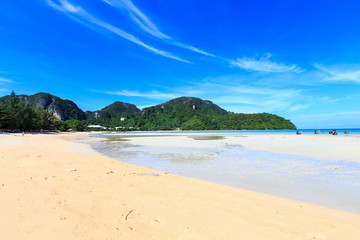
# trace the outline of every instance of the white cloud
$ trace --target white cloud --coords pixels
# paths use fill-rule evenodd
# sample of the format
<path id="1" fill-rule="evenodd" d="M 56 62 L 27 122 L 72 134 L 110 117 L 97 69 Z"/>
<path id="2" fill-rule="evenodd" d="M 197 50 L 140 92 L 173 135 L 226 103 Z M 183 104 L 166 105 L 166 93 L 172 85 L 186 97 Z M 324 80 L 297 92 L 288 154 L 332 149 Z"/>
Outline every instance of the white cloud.
<path id="1" fill-rule="evenodd" d="M 325 81 L 334 82 L 353 82 L 360 83 L 360 68 L 359 66 L 355 67 L 337 66 L 330 67 L 326 67 L 316 63 L 314 66 L 315 67 L 323 74 L 324 78 Z"/>
<path id="2" fill-rule="evenodd" d="M 310 107 L 312 104 L 312 100 L 302 89 L 287 88 L 281 87 L 283 88 L 266 87 L 241 83 L 235 78 L 219 77 L 212 79 L 207 79 L 203 82 L 194 84 L 187 88 L 201 89 L 203 93 L 199 97 L 207 98 L 230 111 L 237 112 L 245 112 L 249 113 L 260 112 L 270 112 L 283 111 L 287 112 L 300 110 L 300 105 L 305 105 L 301 108 Z M 295 108 L 296 104 L 298 109 Z"/>
<path id="3" fill-rule="evenodd" d="M 263 112 L 268 112 L 272 113 L 281 111 L 286 112 L 294 112 L 309 107 L 313 104 L 313 100 L 302 90 L 289 88 L 278 88 L 253 86 L 246 84 L 239 84 L 235 81 L 231 82 L 225 81 L 221 78 L 217 79 L 207 79 L 202 82 L 188 82 L 185 86 L 168 88 L 159 86 L 156 89 L 162 89 L 162 91 L 156 90 L 143 92 L 139 91 L 122 90 L 120 91 L 101 91 L 101 93 L 130 97 L 139 97 L 149 99 L 160 100 L 153 104 L 154 105 L 179 97 L 183 96 L 198 97 L 204 99 L 210 100 L 229 111 L 250 113 Z"/>
<path id="4" fill-rule="evenodd" d="M 185 48 L 192 51 L 208 56 L 213 57 L 215 57 L 215 55 L 204 51 L 190 45 L 185 44 L 177 42 L 173 42 L 174 45 L 179 46 L 183 48 Z"/>
<path id="5" fill-rule="evenodd" d="M 91 90 L 94 92 L 104 93 L 106 94 L 122 96 L 131 97 L 139 97 L 151 99 L 163 100 L 167 100 L 178 97 L 180 96 L 174 93 L 165 93 L 155 90 L 148 92 L 143 92 L 126 90 L 116 91 L 101 91 Z"/>
<path id="6" fill-rule="evenodd" d="M 244 69 L 248 71 L 253 71 L 262 72 L 273 73 L 292 72 L 299 73 L 304 71 L 301 68 L 296 65 L 287 65 L 280 63 L 272 62 L 269 60 L 272 55 L 269 53 L 265 53 L 258 61 L 257 59 L 244 57 L 245 58 L 239 58 L 233 61 L 230 61 L 230 64 L 235 67 L 238 67 Z"/>
<path id="7" fill-rule="evenodd" d="M 103 1 L 116 8 L 124 8 L 129 11 L 131 19 L 135 22 L 146 32 L 158 38 L 165 39 L 170 39 L 170 37 L 161 32 L 149 18 L 140 10 L 129 0 L 103 0 Z"/>
<path id="8" fill-rule="evenodd" d="M 187 63 L 191 63 L 191 62 L 181 58 L 175 56 L 169 52 L 163 51 L 146 44 L 137 38 L 130 34 L 104 21 L 97 19 L 93 16 L 80 7 L 76 7 L 71 4 L 65 0 L 60 1 L 61 5 L 56 4 L 50 0 L 46 0 L 49 6 L 53 7 L 53 8 L 63 12 L 70 16 L 70 17 L 74 18 L 74 15 L 80 17 L 88 22 L 106 29 L 115 34 L 130 41 L 139 45 L 156 54 L 169 58 L 183 62 Z M 88 25 L 82 22 L 75 18 L 79 22 L 88 27 Z"/>
<path id="9" fill-rule="evenodd" d="M 171 37 L 161 32 L 153 22 L 139 9 L 130 1 L 132 0 L 102 0 L 107 3 L 111 6 L 117 8 L 121 8 L 126 9 L 129 13 L 130 18 L 143 30 L 153 36 L 160 39 L 171 40 Z M 169 41 L 170 44 L 184 48 L 197 53 L 212 57 L 216 56 L 193 46 L 186 44 L 178 42 L 173 41 Z"/>
<path id="10" fill-rule="evenodd" d="M 0 82 L 9 83 L 15 83 L 11 80 L 6 78 L 0 77 Z"/>
<path id="11" fill-rule="evenodd" d="M 297 105 L 292 106 L 287 110 L 290 112 L 292 112 L 308 108 L 312 105 L 310 104 L 295 104 Z"/>
<path id="12" fill-rule="evenodd" d="M 72 13 L 77 13 L 82 11 L 83 10 L 79 7 L 74 6 L 69 3 L 65 0 L 60 0 L 60 3 L 61 1 L 63 7 L 65 10 L 66 11 Z"/>

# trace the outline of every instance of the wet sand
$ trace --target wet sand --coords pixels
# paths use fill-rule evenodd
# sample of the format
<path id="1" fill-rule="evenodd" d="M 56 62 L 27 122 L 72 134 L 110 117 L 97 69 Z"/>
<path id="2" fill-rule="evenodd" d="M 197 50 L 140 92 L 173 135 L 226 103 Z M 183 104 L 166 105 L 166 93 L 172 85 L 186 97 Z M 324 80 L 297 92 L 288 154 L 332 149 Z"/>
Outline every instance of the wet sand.
<path id="1" fill-rule="evenodd" d="M 92 150 L 88 145 L 71 142 L 68 138 L 81 137 L 87 134 L 28 135 L 22 138 L 20 134 L 10 135 L 0 135 L 0 204 L 1 208 L 0 225 L 0 239 L 360 239 L 360 215 L 258 193 L 165 173 L 121 162 L 102 156 Z"/>
<path id="2" fill-rule="evenodd" d="M 360 138 L 325 135 L 306 136 L 265 134 L 259 135 L 245 135 L 241 132 L 218 133 L 164 132 L 154 132 L 152 133 L 133 133 L 96 135 L 92 138 L 86 138 L 83 142 L 88 142 L 94 150 L 105 156 L 129 163 L 175 174 L 248 190 L 311 203 L 360 214 L 360 161 L 358 161 L 360 154 Z"/>

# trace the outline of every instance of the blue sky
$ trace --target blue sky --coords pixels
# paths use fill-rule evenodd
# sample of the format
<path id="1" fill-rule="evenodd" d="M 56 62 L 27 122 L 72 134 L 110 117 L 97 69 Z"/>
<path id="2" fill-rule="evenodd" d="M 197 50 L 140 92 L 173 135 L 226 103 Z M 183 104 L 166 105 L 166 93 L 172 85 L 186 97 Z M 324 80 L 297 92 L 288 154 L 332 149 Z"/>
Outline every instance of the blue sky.
<path id="1" fill-rule="evenodd" d="M 210 100 L 229 111 L 240 113 L 254 113 L 265 112 L 277 114 L 291 120 L 298 128 L 342 128 L 360 127 L 360 16 L 358 12 L 360 5 L 359 1 L 296 1 L 188 0 L 154 0 L 150 1 L 130 0 L 35 0 L 31 1 L 3 0 L 0 7 L 0 96 L 7 95 L 13 90 L 18 94 L 34 94 L 38 92 L 47 92 L 65 99 L 71 99 L 83 110 L 98 110 L 116 101 L 132 103 L 141 108 L 162 103 L 179 96 L 192 96 Z"/>

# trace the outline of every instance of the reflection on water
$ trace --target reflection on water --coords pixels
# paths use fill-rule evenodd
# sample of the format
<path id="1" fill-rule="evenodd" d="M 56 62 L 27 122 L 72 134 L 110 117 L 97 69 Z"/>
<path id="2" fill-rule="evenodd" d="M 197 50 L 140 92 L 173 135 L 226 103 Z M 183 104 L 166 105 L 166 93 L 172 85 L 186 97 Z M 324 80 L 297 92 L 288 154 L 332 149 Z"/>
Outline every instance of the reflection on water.
<path id="1" fill-rule="evenodd" d="M 219 152 L 207 153 L 197 152 L 194 152 L 190 153 L 185 153 L 187 154 L 181 153 L 170 153 L 154 154 L 150 154 L 151 157 L 163 159 L 167 161 L 183 165 L 192 165 L 204 163 L 212 160 L 219 156 Z"/>
<path id="2" fill-rule="evenodd" d="M 126 159 L 130 159 L 134 158 L 138 154 L 136 150 L 134 149 L 138 148 L 132 144 L 122 141 L 112 141 L 100 140 L 102 141 L 98 141 L 90 142 L 90 144 L 94 150 L 106 156 L 113 158 L 118 159 L 122 161 L 126 161 Z"/>
<path id="3" fill-rule="evenodd" d="M 328 161 L 309 157 L 253 150 L 235 144 L 221 143 L 215 147 L 206 141 L 196 141 L 192 138 L 184 138 L 193 141 L 193 145 L 182 145 L 171 141 L 164 145 L 154 144 L 150 141 L 145 142 L 123 141 L 124 138 L 128 140 L 132 137 L 118 137 L 108 141 L 91 141 L 90 143 L 93 149 L 106 156 L 130 163 L 162 171 L 200 179 L 236 187 L 279 196 L 327 206 L 353 212 L 360 213 L 360 163 L 349 161 Z M 200 136 L 200 139 L 213 139 L 209 136 Z"/>

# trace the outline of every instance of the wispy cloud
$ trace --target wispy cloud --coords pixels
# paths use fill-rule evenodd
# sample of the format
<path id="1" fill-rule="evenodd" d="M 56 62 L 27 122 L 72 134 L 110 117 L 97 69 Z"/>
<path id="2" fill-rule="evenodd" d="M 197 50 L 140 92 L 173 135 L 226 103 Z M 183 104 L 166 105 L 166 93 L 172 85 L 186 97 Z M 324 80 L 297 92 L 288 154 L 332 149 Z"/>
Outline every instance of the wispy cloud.
<path id="1" fill-rule="evenodd" d="M 179 87 L 165 88 L 158 86 L 156 90 L 144 92 L 128 90 L 114 91 L 94 91 L 107 94 L 130 97 L 138 97 L 155 100 L 152 105 L 155 105 L 174 98 L 184 96 L 188 96 L 197 97 L 210 100 L 229 111 L 250 113 L 263 112 L 274 112 L 278 111 L 293 112 L 310 107 L 313 103 L 303 90 L 288 88 L 277 89 L 277 88 L 253 86 L 246 84 L 239 84 L 232 82 L 224 81 L 224 79 L 206 79 L 205 81 L 199 82 L 190 82 L 183 86 Z"/>
<path id="2" fill-rule="evenodd" d="M 297 104 L 293 106 L 292 106 L 287 110 L 290 112 L 292 112 L 300 110 L 309 108 L 311 105 L 312 104 Z"/>
<path id="3" fill-rule="evenodd" d="M 340 111 L 338 112 L 325 113 L 313 114 L 308 114 L 304 115 L 304 117 L 312 119 L 312 118 L 316 118 L 323 119 L 334 117 L 346 117 L 350 116 L 355 117 L 355 116 L 360 118 L 360 111 Z"/>
<path id="4" fill-rule="evenodd" d="M 301 68 L 296 65 L 287 65 L 280 63 L 273 62 L 268 59 L 270 59 L 272 55 L 270 53 L 266 53 L 261 57 L 257 60 L 258 59 L 243 57 L 245 58 L 239 58 L 229 62 L 232 66 L 241 68 L 248 71 L 264 72 L 269 73 L 274 73 L 291 72 L 300 73 L 304 71 Z"/>
<path id="5" fill-rule="evenodd" d="M 7 83 L 13 83 L 15 82 L 11 80 L 6 78 L 0 77 L 0 82 Z"/>
<path id="6" fill-rule="evenodd" d="M 161 32 L 151 20 L 140 10 L 129 0 L 102 0 L 113 7 L 118 8 L 123 8 L 127 10 L 128 10 L 131 19 L 140 27 L 146 32 L 158 38 L 165 39 L 170 39 L 170 37 Z"/>
<path id="7" fill-rule="evenodd" d="M 319 70 L 320 70 L 324 77 L 325 82 L 326 81 L 339 82 L 351 82 L 360 83 L 360 66 L 354 67 L 339 66 L 327 67 L 321 65 L 316 63 L 314 66 L 315 67 Z"/>
<path id="8" fill-rule="evenodd" d="M 280 89 L 266 88 L 241 84 L 236 84 L 225 86 L 221 86 L 221 84 L 218 84 L 215 89 L 222 92 L 222 94 L 213 97 L 214 102 L 228 106 L 232 111 L 243 112 L 247 111 L 248 112 L 263 112 L 286 111 L 293 111 L 300 110 L 292 108 L 294 105 L 298 104 L 306 99 L 304 96 L 302 98 L 302 91 L 295 89 Z"/>
<path id="9" fill-rule="evenodd" d="M 359 126 L 353 124 L 359 121 L 356 120 L 360 120 L 360 111 L 339 111 L 337 112 L 326 113 L 306 114 L 302 114 L 295 117 L 297 122 L 302 123 L 297 127 L 302 128 L 325 128 L 323 127 L 332 128 L 342 128 L 340 127 L 348 128 L 353 128 Z"/>
<path id="10" fill-rule="evenodd" d="M 155 24 L 138 8 L 133 4 L 131 0 L 102 0 L 111 6 L 115 8 L 126 9 L 128 12 L 130 17 L 142 30 L 155 37 L 160 39 L 169 40 L 167 43 L 180 47 L 184 48 L 197 53 L 212 57 L 215 57 L 215 55 L 190 45 L 174 41 L 169 41 L 173 38 L 161 32 Z"/>
<path id="11" fill-rule="evenodd" d="M 0 88 L 0 92 L 6 92 L 10 93 L 10 90 L 8 89 Z"/>
<path id="12" fill-rule="evenodd" d="M 110 91 L 109 91 L 105 91 L 89 90 L 93 92 L 103 93 L 111 95 L 115 95 L 129 97 L 138 97 L 150 99 L 163 100 L 167 100 L 178 97 L 180 96 L 175 93 L 166 93 L 155 90 L 147 92 L 142 92 L 131 90 Z"/>
<path id="13" fill-rule="evenodd" d="M 238 112 L 252 113 L 261 112 L 275 112 L 279 111 L 288 112 L 297 111 L 312 106 L 313 102 L 307 92 L 301 89 L 281 87 L 277 88 L 272 86 L 256 85 L 249 83 L 246 81 L 242 81 L 233 76 L 222 76 L 224 77 L 209 78 L 199 83 L 194 83 L 193 88 L 201 89 L 203 92 L 203 96 L 205 96 L 226 109 L 231 111 Z"/>
<path id="14" fill-rule="evenodd" d="M 216 57 L 215 55 L 204 51 L 197 48 L 193 46 L 177 42 L 173 42 L 174 45 L 179 46 L 181 47 L 192 51 L 195 52 L 208 56 L 212 57 Z"/>
<path id="15" fill-rule="evenodd" d="M 81 7 L 72 5 L 72 4 L 65 0 L 59 0 L 60 4 L 56 4 L 51 0 L 46 0 L 47 4 L 55 9 L 65 13 L 79 22 L 88 27 L 88 24 L 81 21 L 75 17 L 79 17 L 88 22 L 101 27 L 119 36 L 139 45 L 152 52 L 159 55 L 176 60 L 187 63 L 191 63 L 191 62 L 173 55 L 171 53 L 157 49 L 143 42 L 137 38 L 130 34 L 106 22 L 96 18 L 90 14 Z"/>

